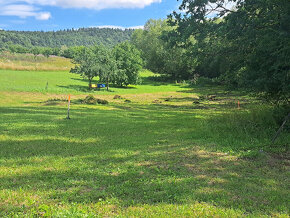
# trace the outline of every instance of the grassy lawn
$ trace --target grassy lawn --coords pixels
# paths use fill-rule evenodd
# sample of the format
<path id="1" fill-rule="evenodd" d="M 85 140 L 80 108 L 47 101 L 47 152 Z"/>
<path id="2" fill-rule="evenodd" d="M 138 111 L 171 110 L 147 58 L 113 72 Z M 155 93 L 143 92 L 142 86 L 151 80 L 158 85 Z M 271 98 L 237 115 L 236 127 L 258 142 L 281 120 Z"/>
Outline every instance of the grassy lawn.
<path id="1" fill-rule="evenodd" d="M 1 82 L 0 91 L 5 91 L 12 92 L 10 91 L 23 92 L 35 92 L 57 94 L 88 94 L 88 82 L 76 74 L 68 73 L 68 71 L 22 71 L 0 70 L 0 74 Z M 112 87 L 110 88 L 110 92 L 108 92 L 104 89 L 97 91 L 91 91 L 91 93 L 106 95 L 123 94 L 136 94 L 149 93 L 178 91 L 180 89 L 180 85 L 172 84 L 164 82 L 157 82 L 153 83 L 147 78 L 154 74 L 145 70 L 142 74 L 143 81 L 141 85 L 136 86 L 132 85 L 124 88 Z M 93 83 L 97 83 L 96 79 Z"/>
<path id="2" fill-rule="evenodd" d="M 149 78 L 151 72 L 143 72 L 143 84 L 126 88 L 112 87 L 111 92 L 101 91 L 89 92 L 96 97 L 108 100 L 109 105 L 84 105 L 78 101 L 90 93 L 86 92 L 87 82 L 66 71 L 14 71 L 0 70 L 0 217 L 29 217 L 33 216 L 68 217 L 120 216 L 161 217 L 175 216 L 180 217 L 239 217 L 246 216 L 257 217 L 270 216 L 289 217 L 289 155 L 288 150 L 290 134 L 284 131 L 275 145 L 270 146 L 270 139 L 279 127 L 271 116 L 271 106 L 241 92 L 227 92 L 222 87 L 194 86 L 153 82 Z M 67 110 L 66 101 L 68 94 L 72 94 L 71 120 L 65 119 Z M 216 100 L 197 100 L 199 96 L 216 95 Z M 112 99 L 116 94 L 121 95 L 123 99 Z M 237 109 L 237 100 L 241 101 L 241 109 Z M 126 103 L 124 99 L 130 99 L 131 103 Z M 48 90 L 44 89 L 48 81 Z"/>

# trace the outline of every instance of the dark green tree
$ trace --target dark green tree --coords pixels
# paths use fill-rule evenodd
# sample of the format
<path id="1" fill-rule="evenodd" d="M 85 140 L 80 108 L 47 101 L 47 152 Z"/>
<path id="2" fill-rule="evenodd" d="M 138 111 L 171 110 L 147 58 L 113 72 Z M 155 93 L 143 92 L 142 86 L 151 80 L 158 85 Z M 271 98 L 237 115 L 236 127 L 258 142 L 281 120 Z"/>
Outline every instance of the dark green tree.
<path id="1" fill-rule="evenodd" d="M 124 42 L 116 45 L 113 51 L 113 54 L 117 62 L 118 69 L 118 73 L 115 76 L 114 83 L 115 83 L 120 86 L 132 84 L 137 84 L 139 77 L 139 71 L 142 69 L 143 61 L 141 57 L 141 53 L 140 52 L 135 46 L 128 42 Z"/>
<path id="2" fill-rule="evenodd" d="M 182 79 L 190 76 L 193 72 L 195 61 L 190 60 L 186 49 L 171 44 L 167 42 L 162 38 L 168 37 L 168 32 L 176 27 L 171 27 L 167 24 L 166 20 L 154 20 L 150 19 L 145 25 L 144 30 L 136 30 L 132 37 L 132 42 L 141 52 L 142 57 L 144 60 L 146 68 L 156 73 L 167 75 L 175 79 Z"/>
<path id="3" fill-rule="evenodd" d="M 53 52 L 51 48 L 45 48 L 42 50 L 42 54 L 47 58 L 49 58 L 50 54 L 51 56 Z"/>
<path id="4" fill-rule="evenodd" d="M 99 74 L 100 83 L 101 82 L 106 83 L 106 87 L 108 91 L 109 89 L 109 85 L 110 83 L 114 83 L 114 81 L 119 70 L 118 69 L 117 63 L 113 55 L 112 50 L 101 46 L 99 49 L 95 50 L 95 52 L 98 58 L 98 63 L 100 67 Z"/>
<path id="5" fill-rule="evenodd" d="M 92 82 L 95 77 L 99 77 L 99 81 L 107 83 L 107 91 L 109 88 L 109 83 L 113 81 L 115 74 L 117 71 L 117 65 L 115 60 L 110 50 L 102 46 L 97 45 L 93 47 L 83 47 L 78 50 L 74 56 L 73 62 L 76 66 L 70 70 L 71 73 L 75 73 L 79 74 L 84 78 L 88 79 L 89 83 L 89 90 L 92 86 Z"/>
<path id="6" fill-rule="evenodd" d="M 31 52 L 34 56 L 36 58 L 41 52 L 41 50 L 37 47 L 33 47 L 31 50 Z"/>
<path id="7" fill-rule="evenodd" d="M 212 71 L 209 66 L 213 66 L 217 68 L 218 73 L 225 82 L 236 87 L 246 87 L 254 91 L 265 93 L 270 97 L 278 101 L 289 99 L 290 94 L 290 82 L 289 78 L 290 66 L 290 15 L 290 1 L 286 0 L 204 0 L 200 1 L 194 0 L 183 0 L 180 7 L 181 13 L 174 12 L 169 18 L 170 25 L 177 27 L 171 31 L 169 39 L 177 45 L 185 45 L 194 53 L 198 53 L 199 70 L 208 71 Z M 193 36 L 197 43 L 192 45 L 188 44 L 188 40 Z"/>
<path id="8" fill-rule="evenodd" d="M 70 70 L 71 73 L 74 73 L 79 74 L 84 78 L 88 79 L 89 83 L 89 89 L 91 89 L 92 85 L 92 79 L 93 81 L 94 77 L 99 76 L 100 68 L 100 66 L 98 62 L 98 58 L 94 52 L 91 48 L 84 47 L 78 51 L 75 55 L 72 62 L 75 64 L 75 67 Z"/>

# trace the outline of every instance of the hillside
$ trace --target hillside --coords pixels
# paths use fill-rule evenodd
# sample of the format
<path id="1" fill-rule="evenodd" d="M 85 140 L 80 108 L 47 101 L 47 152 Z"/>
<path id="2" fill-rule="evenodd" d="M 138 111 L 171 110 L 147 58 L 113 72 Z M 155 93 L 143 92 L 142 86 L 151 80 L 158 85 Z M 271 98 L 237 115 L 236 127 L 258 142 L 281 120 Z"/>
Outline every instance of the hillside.
<path id="1" fill-rule="evenodd" d="M 0 48 L 5 48 L 12 44 L 20 45 L 28 48 L 34 46 L 46 47 L 77 46 L 87 46 L 97 44 L 102 44 L 106 46 L 112 46 L 120 42 L 124 41 L 129 40 L 134 30 L 129 29 L 123 30 L 119 29 L 103 28 L 81 28 L 76 30 L 72 29 L 56 31 L 45 32 L 41 31 L 10 31 L 0 30 Z"/>

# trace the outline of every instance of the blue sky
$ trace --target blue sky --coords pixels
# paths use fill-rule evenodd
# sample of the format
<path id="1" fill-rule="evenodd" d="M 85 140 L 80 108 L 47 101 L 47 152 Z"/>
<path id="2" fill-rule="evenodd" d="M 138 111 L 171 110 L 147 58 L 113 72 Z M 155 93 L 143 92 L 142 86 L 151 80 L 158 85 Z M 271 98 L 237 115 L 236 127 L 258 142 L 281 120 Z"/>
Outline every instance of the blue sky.
<path id="1" fill-rule="evenodd" d="M 164 18 L 170 13 L 178 8 L 180 1 L 174 0 L 0 0 L 0 28 L 7 30 L 40 30 L 47 31 L 71 28 L 90 27 L 117 26 L 126 28 L 143 26 L 147 20 L 151 18 L 155 19 Z"/>

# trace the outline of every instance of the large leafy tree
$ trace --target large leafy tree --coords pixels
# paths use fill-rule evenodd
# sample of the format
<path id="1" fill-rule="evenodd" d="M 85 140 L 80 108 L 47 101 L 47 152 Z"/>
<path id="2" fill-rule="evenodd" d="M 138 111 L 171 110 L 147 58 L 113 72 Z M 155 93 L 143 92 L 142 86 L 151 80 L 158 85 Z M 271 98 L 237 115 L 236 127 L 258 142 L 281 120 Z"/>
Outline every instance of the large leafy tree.
<path id="1" fill-rule="evenodd" d="M 175 12 L 169 16 L 170 24 L 178 28 L 172 29 L 170 40 L 180 45 L 186 46 L 194 51 L 198 53 L 200 70 L 209 70 L 209 66 L 216 60 L 217 68 L 225 81 L 231 84 L 248 87 L 253 90 L 266 93 L 274 99 L 280 100 L 289 98 L 290 86 L 289 74 L 290 70 L 290 0 L 183 0 L 180 7 L 180 13 Z M 188 43 L 189 37 L 194 37 L 197 42 L 193 45 Z"/>
<path id="2" fill-rule="evenodd" d="M 107 90 L 109 90 L 109 85 L 110 83 L 114 83 L 116 76 L 116 75 L 119 71 L 116 60 L 115 59 L 113 55 L 113 53 L 111 49 L 108 49 L 104 47 L 100 47 L 103 49 L 99 49 L 96 51 L 96 55 L 98 59 L 98 65 L 100 66 L 99 71 L 99 77 L 100 81 L 106 83 Z"/>
<path id="3" fill-rule="evenodd" d="M 95 77 L 99 77 L 100 82 L 105 82 L 107 85 L 107 91 L 109 88 L 109 83 L 114 81 L 115 74 L 117 73 L 117 65 L 111 51 L 103 46 L 97 45 L 93 47 L 82 47 L 77 50 L 74 56 L 73 61 L 75 67 L 71 69 L 70 73 L 76 73 L 89 80 L 89 88 L 93 87 L 92 86 L 92 82 Z"/>
<path id="4" fill-rule="evenodd" d="M 114 47 L 113 54 L 117 62 L 118 68 L 118 72 L 115 76 L 114 82 L 118 85 L 120 86 L 132 84 L 136 84 L 138 82 L 139 76 L 139 71 L 142 69 L 143 61 L 141 57 L 141 52 L 132 44 L 128 42 L 123 42 Z"/>
<path id="5" fill-rule="evenodd" d="M 87 47 L 83 47 L 76 53 L 74 57 L 72 62 L 75 64 L 75 67 L 70 70 L 71 73 L 74 73 L 79 74 L 84 78 L 88 79 L 89 83 L 89 88 L 91 88 L 92 82 L 94 78 L 94 77 L 99 76 L 100 66 L 97 55 L 94 52 L 95 49 L 92 49 Z"/>
<path id="6" fill-rule="evenodd" d="M 169 31 L 175 28 L 168 26 L 166 20 L 154 20 L 150 19 L 145 25 L 144 30 L 136 30 L 132 37 L 132 42 L 137 48 L 141 50 L 143 60 L 144 58 L 146 68 L 156 73 L 168 75 L 176 79 L 180 79 L 188 77 L 193 71 L 194 65 L 194 61 L 189 60 L 187 50 L 181 47 L 178 47 L 167 42 L 163 38 L 167 37 Z"/>

